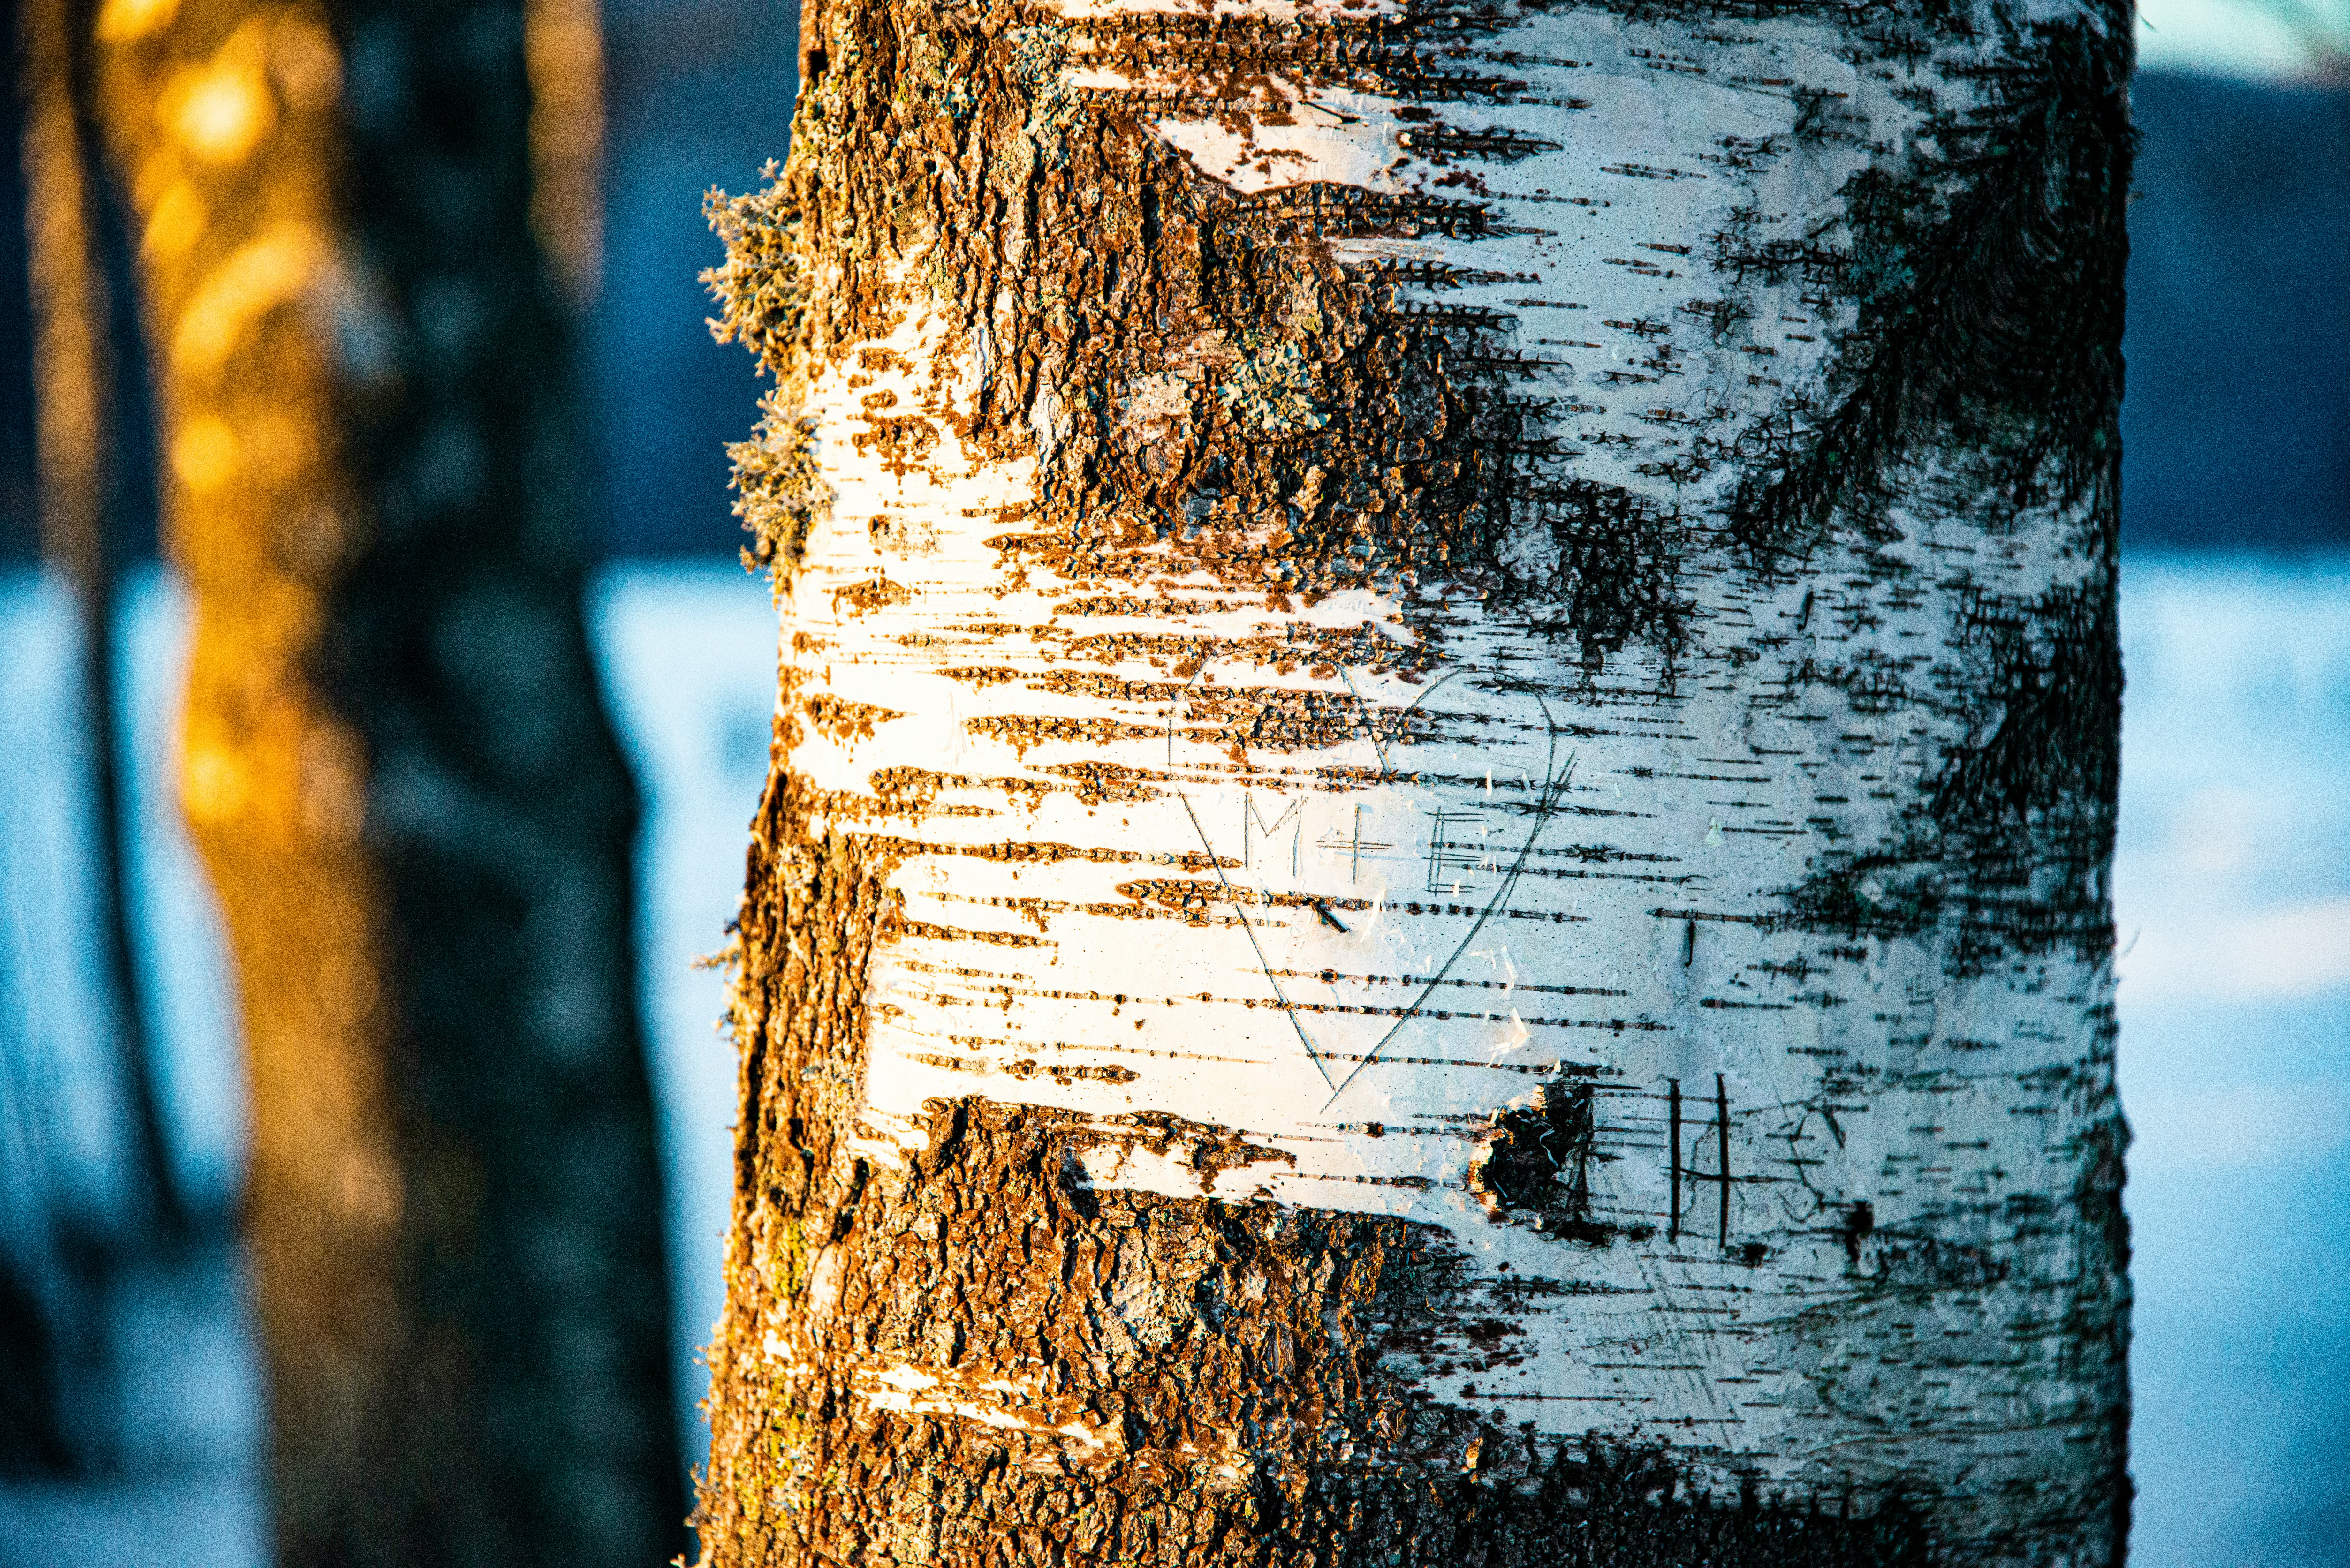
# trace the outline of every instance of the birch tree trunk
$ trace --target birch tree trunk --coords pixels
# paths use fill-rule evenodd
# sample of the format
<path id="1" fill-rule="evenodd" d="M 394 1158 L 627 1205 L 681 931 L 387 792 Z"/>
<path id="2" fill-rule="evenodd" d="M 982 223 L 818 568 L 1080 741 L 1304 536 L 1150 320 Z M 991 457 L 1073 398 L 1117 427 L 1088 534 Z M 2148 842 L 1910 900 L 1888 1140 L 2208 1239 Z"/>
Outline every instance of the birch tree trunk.
<path id="1" fill-rule="evenodd" d="M 581 497 L 557 278 L 533 233 L 533 120 L 521 1 L 108 0 L 97 16 L 103 119 L 133 199 L 162 408 L 170 547 L 192 588 L 196 624 L 182 766 L 182 802 L 220 893 L 235 961 L 253 1087 L 248 1215 L 270 1385 L 277 1561 L 285 1565 L 650 1563 L 676 1548 L 683 1506 L 669 1383 L 658 1162 L 633 995 L 628 860 L 635 800 L 597 691 L 579 609 Z"/>
<path id="2" fill-rule="evenodd" d="M 2126 1299 L 2107 898 L 2121 689 L 2114 602 L 2128 16 L 2096 5 L 1550 5 L 1534 0 L 1065 0 L 1054 6 L 810 0 L 791 161 L 766 192 L 715 202 L 724 318 L 777 381 L 737 479 L 783 617 L 775 770 L 752 834 L 733 1012 L 743 1057 L 736 1204 L 702 1519 L 712 1562 L 729 1563 L 2112 1563 L 2124 1554 Z"/>

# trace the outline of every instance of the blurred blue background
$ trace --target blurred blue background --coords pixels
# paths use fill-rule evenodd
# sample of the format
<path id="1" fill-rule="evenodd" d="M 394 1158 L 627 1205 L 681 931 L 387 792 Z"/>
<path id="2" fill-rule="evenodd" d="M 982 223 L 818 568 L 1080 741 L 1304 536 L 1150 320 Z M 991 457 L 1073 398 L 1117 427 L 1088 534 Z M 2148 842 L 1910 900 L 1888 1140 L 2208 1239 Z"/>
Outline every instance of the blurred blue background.
<path id="1" fill-rule="evenodd" d="M 2161 0 L 2144 8 L 2137 111 L 2145 139 L 2132 221 L 2122 626 L 2128 678 L 2117 898 L 2125 1100 L 2137 1132 L 2127 1197 L 2137 1240 L 2135 1560 L 2147 1568 L 2350 1568 L 2350 5 Z M 584 338 L 604 509 L 590 623 L 646 797 L 640 851 L 643 992 L 670 1167 L 682 1431 L 702 1449 L 695 1350 L 717 1315 L 734 1079 L 717 975 L 691 965 L 721 941 L 766 758 L 775 627 L 764 589 L 736 566 L 723 445 L 746 432 L 759 386 L 743 354 L 711 342 L 697 272 L 717 257 L 698 210 L 706 188 L 746 189 L 784 149 L 793 91 L 794 11 L 758 0 L 607 0 L 608 123 L 605 281 Z M 34 562 L 28 384 L 0 388 L 0 1383 L 26 1314 L 63 1314 L 71 1480 L 0 1480 L 0 1563 L 259 1565 L 266 1539 L 257 1467 L 260 1397 L 234 1247 L 224 1226 L 187 1255 L 125 1262 L 105 1245 L 126 1203 L 126 1085 L 96 958 L 90 773 L 69 596 Z M 124 680 L 114 723 L 132 762 L 123 812 L 136 950 L 178 1178 L 202 1207 L 230 1213 L 243 1156 L 234 998 L 208 895 L 178 824 L 168 784 L 186 608 L 169 575 L 150 564 L 125 579 L 119 629 Z M 23 379 L 23 254 L 0 247 L 0 372 Z"/>

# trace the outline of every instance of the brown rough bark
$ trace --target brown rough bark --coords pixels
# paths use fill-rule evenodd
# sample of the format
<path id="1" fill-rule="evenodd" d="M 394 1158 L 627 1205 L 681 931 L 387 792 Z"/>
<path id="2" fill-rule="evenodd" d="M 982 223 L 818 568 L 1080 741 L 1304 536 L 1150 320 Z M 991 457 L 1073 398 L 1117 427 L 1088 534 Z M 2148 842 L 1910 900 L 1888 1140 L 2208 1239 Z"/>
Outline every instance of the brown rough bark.
<path id="1" fill-rule="evenodd" d="M 733 1019 L 743 1054 L 735 1213 L 700 1521 L 712 1563 L 1783 1564 L 2116 1563 L 2126 1550 L 2126 1303 L 2107 902 L 2121 688 L 2113 608 L 2128 34 L 2114 8 L 1484 3 L 981 5 L 836 0 L 806 7 L 793 156 L 769 190 L 717 203 L 723 322 L 777 379 L 737 479 L 784 616 L 775 764 L 746 867 Z"/>
<path id="2" fill-rule="evenodd" d="M 247 1216 L 269 1378 L 276 1556 L 286 1565 L 647 1563 L 676 1549 L 682 1502 L 668 1366 L 658 1160 L 633 991 L 629 848 L 636 803 L 595 683 L 580 612 L 582 490 L 567 376 L 568 322 L 529 224 L 533 167 L 522 5 L 111 0 L 96 16 L 103 120 L 133 204 L 161 404 L 168 549 L 192 587 L 196 623 L 181 774 L 182 803 L 219 890 L 235 962 L 253 1089 Z"/>

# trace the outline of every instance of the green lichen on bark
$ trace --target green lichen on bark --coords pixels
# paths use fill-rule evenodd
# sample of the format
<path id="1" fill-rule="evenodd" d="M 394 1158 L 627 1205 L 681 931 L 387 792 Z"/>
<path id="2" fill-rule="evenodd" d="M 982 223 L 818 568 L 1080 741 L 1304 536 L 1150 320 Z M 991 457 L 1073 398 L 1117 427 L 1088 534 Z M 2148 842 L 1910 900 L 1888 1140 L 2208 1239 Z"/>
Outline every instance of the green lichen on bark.
<path id="1" fill-rule="evenodd" d="M 2094 1157 L 2072 1212 L 2029 1211 L 1972 1189 L 1882 1224 L 1808 1169 L 1843 1158 L 1838 1101 L 1934 1077 L 1882 1039 L 1776 1106 L 1794 1176 L 1732 1174 L 1729 1096 L 1719 1076 L 1718 1210 L 1685 1241 L 1676 1142 L 1669 1229 L 1603 1217 L 1603 1066 L 1426 1134 L 1477 1144 L 1471 1175 L 1442 1196 L 1559 1244 L 1544 1272 L 1498 1272 L 1420 1220 L 1215 1196 L 1218 1177 L 1300 1157 L 1272 1139 L 1178 1119 L 931 1095 L 899 1138 L 863 1122 L 874 1028 L 956 981 L 1011 1019 L 1014 987 L 992 969 L 906 958 L 908 941 L 1046 952 L 1057 920 L 1112 914 L 1188 937 L 1298 910 L 1343 932 L 1356 905 L 1240 887 L 1194 820 L 1198 847 L 883 835 L 863 826 L 984 787 L 1025 811 L 1073 798 L 1108 816 L 1182 794 L 1176 745 L 1212 743 L 1243 787 L 1272 787 L 1295 754 L 1334 752 L 1381 721 L 1357 691 L 1213 684 L 1209 667 L 1433 674 L 1473 619 L 1533 634 L 1477 691 L 1527 701 L 1527 716 L 1395 714 L 1376 768 L 1322 769 L 1314 785 L 1476 786 L 1391 768 L 1387 745 L 1534 727 L 1600 744 L 1671 720 L 1691 669 L 1747 701 L 1747 755 L 1678 758 L 1702 783 L 1761 786 L 1765 758 L 1906 747 L 1866 776 L 1891 834 L 1816 851 L 1765 912 L 1654 909 L 1690 933 L 1678 1001 L 1694 1010 L 1841 1008 L 1827 985 L 1788 1002 L 1701 992 L 1692 956 L 1699 920 L 1923 946 L 1950 980 L 2017 960 L 2100 957 L 2113 776 L 2110 551 L 2124 48 L 2106 16 L 2037 31 L 1998 11 L 1836 12 L 1843 56 L 1905 68 L 1956 52 L 1914 143 L 1875 148 L 1793 244 L 1757 239 L 1763 217 L 1648 245 L 1722 285 L 1687 310 L 1721 346 L 1751 337 L 1749 284 L 1794 281 L 1839 333 L 1825 371 L 1766 419 L 1639 410 L 1706 427 L 1678 459 L 1602 481 L 1568 434 L 1589 406 L 1549 389 L 1498 272 L 1362 250 L 1358 242 L 1443 238 L 1467 261 L 1507 228 L 1484 182 L 1563 142 L 1482 123 L 1527 88 L 1481 46 L 1536 8 L 1415 3 L 1388 16 L 1087 17 L 1087 60 L 1149 87 L 1076 86 L 1075 24 L 1034 8 L 867 3 L 810 8 L 794 159 L 770 191 L 721 204 L 723 322 L 777 378 L 759 442 L 740 450 L 745 506 L 785 586 L 821 517 L 822 441 L 900 486 L 950 445 L 1035 479 L 988 522 L 997 600 L 1051 583 L 1050 626 L 985 618 L 946 629 L 988 645 L 939 671 L 971 692 L 1036 691 L 1051 709 L 955 721 L 1042 777 L 839 765 L 824 791 L 793 770 L 797 713 L 830 722 L 789 685 L 748 875 L 733 1015 L 744 1053 L 729 1317 L 712 1351 L 716 1441 L 701 1516 L 714 1561 L 1768 1563 L 2090 1561 L 2107 1549 L 2118 1474 L 2110 1171 Z M 1719 1300 L 1808 1285 L 1778 1261 L 1816 1242 L 1851 1268 L 1785 1349 L 1783 1418 L 1866 1433 L 1767 1467 L 1695 1429 L 1561 1438 L 1430 1382 L 1499 1376 L 1530 1357 L 1531 1306 L 1601 1300 L 1594 1261 L 1734 1270 Z M 1315 180 L 1249 191 L 1207 175 L 1153 117 L 1232 113 L 1243 74 L 1407 98 L 1405 143 L 1447 159 L 1443 183 L 1411 194 Z M 787 683 L 942 635 L 903 607 L 970 588 L 918 576 L 933 531 L 833 518 L 891 559 L 809 613 L 785 657 Z M 971 896 L 1033 923 L 1033 932 L 913 919 L 897 867 L 1116 864 L 1122 905 Z M 1967 1440 L 2010 1418 L 2035 1442 L 2101 1442 L 2099 1465 L 1997 1484 L 1932 1469 L 1941 1362 L 1997 1370 Z M 1253 631 L 1082 634 L 1081 616 L 1182 616 L 1171 584 L 1271 617 L 1363 589 L 1403 632 L 1263 622 Z M 1924 576 L 1899 546 L 2029 537 L 2093 568 L 2025 597 Z M 1886 597 L 1950 608 L 1929 651 L 1801 655 L 1814 605 L 1783 594 L 1796 572 L 1856 626 Z M 1696 856 L 1545 844 L 1543 872 L 1680 888 Z M 1764 750 L 1760 716 L 1813 692 L 1852 733 L 1814 750 Z M 1628 10 L 1729 48 L 1740 26 L 1822 12 L 1755 5 Z M 924 1065 L 1033 1080 L 1077 1076 L 925 1035 Z M 1169 769 L 1028 763 L 1032 749 L 1163 744 Z M 1828 94 L 1805 98 L 1789 142 L 1810 151 L 1858 139 Z M 1640 318 L 1633 385 L 1678 373 L 1673 324 Z M 2103 1136 L 2096 1062 L 2047 1090 Z M 1788 1183 L 1770 1242 L 1731 1231 L 1765 1181 Z M 1635 798 L 1565 805 L 1612 831 L 1656 770 L 1623 769 Z M 1430 867 L 1428 915 L 1490 915 Z M 1175 1197 L 1099 1173 L 1129 1158 L 1200 1193 Z M 1729 138 L 1706 156 L 1742 171 L 1786 151 Z M 868 614 L 905 631 L 852 656 L 844 626 Z M 1487 807 L 1538 834 L 1555 800 Z M 1306 1006 L 1247 1000 L 1305 1038 Z M 1788 670 L 1767 692 L 1738 684 L 1764 658 Z M 1873 955 L 1830 945 L 1839 985 Z M 1612 1034 L 1690 1027 L 1618 1016 Z M 820 382 L 842 413 L 808 423 Z"/>
<path id="2" fill-rule="evenodd" d="M 744 341 L 779 381 L 759 440 L 736 449 L 746 519 L 773 552 L 805 527 L 808 490 L 788 473 L 803 379 L 844 345 L 886 337 L 919 287 L 945 313 L 982 380 L 969 420 L 928 410 L 889 411 L 941 419 L 982 451 L 1042 459 L 1044 503 L 1005 545 L 1084 576 L 1198 567 L 1278 603 L 1354 587 L 1544 606 L 1543 623 L 1575 639 L 1590 669 L 1631 642 L 1677 647 L 1686 614 L 1677 585 L 1680 529 L 1669 507 L 1568 473 L 1554 403 L 1517 387 L 1530 363 L 1508 313 L 1405 299 L 1485 275 L 1418 265 L 1340 264 L 1330 243 L 1369 236 L 1477 235 L 1490 219 L 1473 196 L 1387 194 L 1319 182 L 1245 195 L 1203 179 L 1128 106 L 1059 88 L 1066 28 L 1013 5 L 951 12 L 876 5 L 811 13 L 812 62 L 791 164 L 770 189 L 712 203 L 730 258 L 711 274 L 722 335 Z M 1254 57 L 1315 80 L 1411 92 L 1429 101 L 1503 101 L 1522 84 L 1448 71 L 1439 42 L 1481 12 L 1440 6 L 1288 29 L 1249 19 L 1126 18 L 1095 27 L 1104 62 L 1148 65 L 1205 94 L 1235 60 Z M 1486 137 L 1446 151 L 1471 161 L 1523 154 L 1513 140 Z M 920 254 L 920 279 L 892 271 Z"/>

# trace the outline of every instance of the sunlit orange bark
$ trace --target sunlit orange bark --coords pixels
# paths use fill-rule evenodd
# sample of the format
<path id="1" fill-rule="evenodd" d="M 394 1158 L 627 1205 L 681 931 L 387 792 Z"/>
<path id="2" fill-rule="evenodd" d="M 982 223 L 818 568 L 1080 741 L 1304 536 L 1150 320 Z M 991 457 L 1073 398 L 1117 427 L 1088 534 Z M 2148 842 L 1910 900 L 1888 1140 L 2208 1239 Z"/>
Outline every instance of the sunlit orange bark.
<path id="1" fill-rule="evenodd" d="M 2107 900 L 2121 698 L 2114 606 L 2128 16 L 2104 5 L 1557 5 L 1543 0 L 809 0 L 791 159 L 764 191 L 719 202 L 721 319 L 775 378 L 735 473 L 781 611 L 776 742 L 737 922 L 737 1199 L 702 1509 L 713 1563 L 1284 1568 L 2105 1568 L 2125 1550 L 2126 1285 Z"/>
<path id="2" fill-rule="evenodd" d="M 278 1555 L 285 1563 L 651 1563 L 670 1550 L 681 1510 L 668 1385 L 658 1195 L 648 1091 L 632 1006 L 626 856 L 634 800 L 596 695 L 580 623 L 561 308 L 528 223 L 532 162 L 521 4 L 341 7 L 230 0 L 110 0 L 97 18 L 103 119 L 133 202 L 161 404 L 169 548 L 193 588 L 196 623 L 181 774 L 183 805 L 220 891 L 237 965 L 254 1092 L 250 1221 L 271 1383 Z"/>

